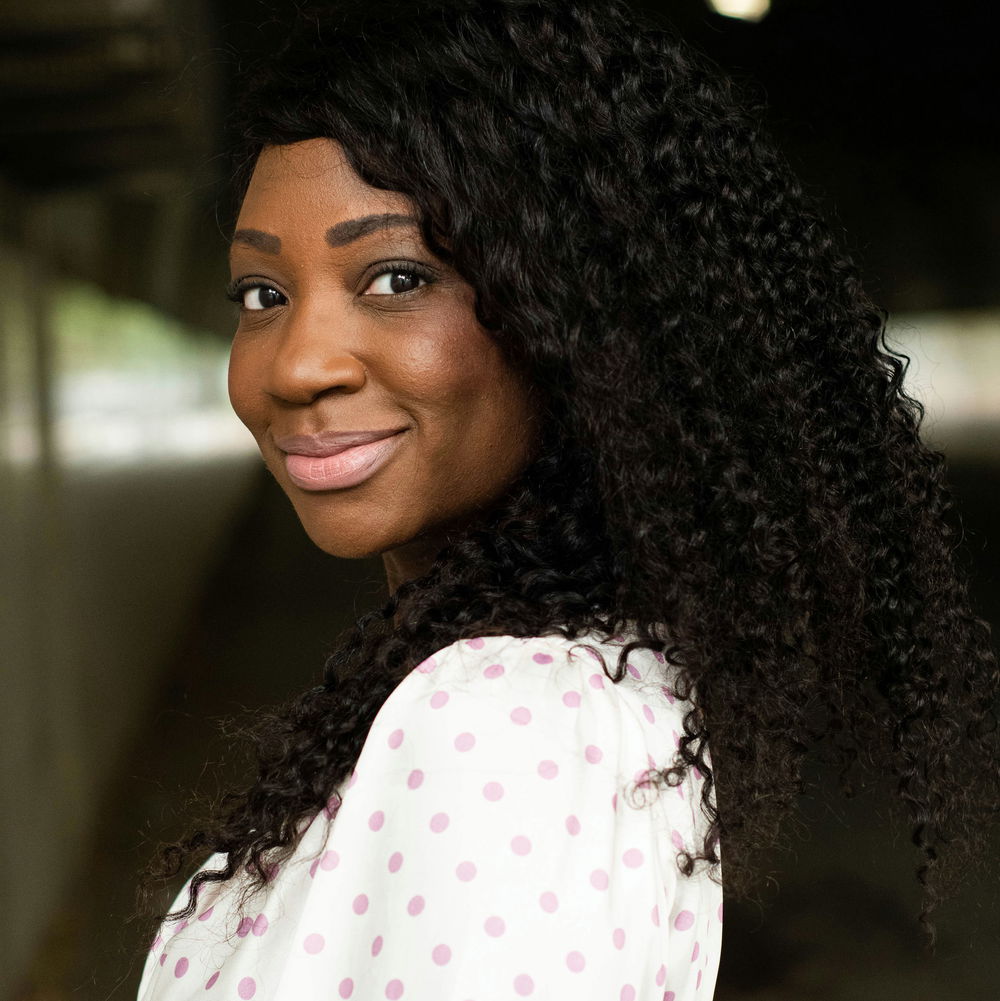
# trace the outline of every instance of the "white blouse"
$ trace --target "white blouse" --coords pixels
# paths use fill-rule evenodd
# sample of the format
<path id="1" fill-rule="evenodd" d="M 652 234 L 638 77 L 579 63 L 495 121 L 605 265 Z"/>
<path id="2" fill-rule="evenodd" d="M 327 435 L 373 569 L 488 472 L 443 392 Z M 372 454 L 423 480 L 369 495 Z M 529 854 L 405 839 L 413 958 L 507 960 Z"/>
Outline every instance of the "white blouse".
<path id="1" fill-rule="evenodd" d="M 389 696 L 373 722 L 355 769 L 307 828 L 294 854 L 237 914 L 232 883 L 203 885 L 195 914 L 188 920 L 165 923 L 147 958 L 138 1000 L 315 1001 L 398 999 L 405 1001 L 567 1001 L 710 1001 L 714 991 L 722 938 L 722 889 L 704 871 L 686 878 L 677 870 L 677 849 L 693 845 L 705 829 L 697 770 L 674 788 L 641 784 L 645 771 L 671 763 L 688 703 L 674 697 L 662 655 L 639 649 L 629 656 L 626 676 L 616 685 L 603 673 L 596 650 L 614 674 L 621 636 L 607 643 L 549 635 L 535 638 L 487 637 L 453 642 L 413 669 Z M 224 856 L 214 855 L 204 867 L 220 868 Z"/>

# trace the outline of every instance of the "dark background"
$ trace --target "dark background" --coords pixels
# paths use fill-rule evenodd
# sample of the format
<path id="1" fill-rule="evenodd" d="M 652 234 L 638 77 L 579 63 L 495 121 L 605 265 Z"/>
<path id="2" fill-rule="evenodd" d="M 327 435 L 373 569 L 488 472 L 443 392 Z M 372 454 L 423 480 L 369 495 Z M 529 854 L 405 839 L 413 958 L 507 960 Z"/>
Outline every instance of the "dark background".
<path id="1" fill-rule="evenodd" d="M 221 138 L 236 66 L 251 53 L 274 45 L 293 4 L 209 0 L 85 3 L 7 1 L 0 11 L 0 239 L 40 255 L 50 273 L 88 279 L 114 295 L 140 300 L 225 340 L 232 320 L 223 300 L 227 164 Z M 718 17 L 700 0 L 640 5 L 666 20 L 767 101 L 769 126 L 803 178 L 843 228 L 862 266 L 870 294 L 894 314 L 998 309 L 1000 235 L 998 64 L 992 4 L 827 0 L 776 0 L 767 18 L 754 24 Z M 332 560 L 310 547 L 284 499 L 263 475 L 250 475 L 233 515 L 203 554 L 177 634 L 135 669 L 149 673 L 149 694 L 103 769 L 89 778 L 88 794 L 98 806 L 26 960 L 9 971 L 5 998 L 98 1000 L 134 997 L 142 927 L 129 919 L 136 870 L 157 842 L 186 828 L 189 791 L 212 793 L 238 763 L 217 720 L 291 695 L 312 682 L 342 624 L 381 597 L 380 566 Z M 885 789 L 876 789 L 856 803 L 821 797 L 804 804 L 803 818 L 756 901 L 728 907 L 718 999 L 989 1001 L 996 998 L 1000 927 L 995 886 L 977 877 L 942 913 L 938 958 L 921 956 L 915 918 L 918 901 L 907 834 L 888 823 Z M 995 548 L 1000 437 L 992 431 L 971 450 L 955 443 L 950 472 L 966 527 L 965 553 L 979 610 L 994 622 L 1000 609 Z M 129 482 L 137 502 L 179 517 L 164 499 L 173 491 L 211 491 L 211 468 L 183 480 L 157 473 Z M 90 522 L 81 529 L 113 537 L 116 525 Z M 39 213 L 57 220 L 39 238 Z M 197 519 L 205 504 L 185 506 L 185 518 Z"/>

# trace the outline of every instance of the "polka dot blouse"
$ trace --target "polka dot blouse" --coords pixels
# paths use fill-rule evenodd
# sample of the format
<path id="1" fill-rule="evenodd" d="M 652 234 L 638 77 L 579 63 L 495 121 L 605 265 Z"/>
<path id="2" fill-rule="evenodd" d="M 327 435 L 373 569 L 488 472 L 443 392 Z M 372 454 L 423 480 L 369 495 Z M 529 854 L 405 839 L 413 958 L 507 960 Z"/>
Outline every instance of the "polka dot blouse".
<path id="1" fill-rule="evenodd" d="M 392 692 L 373 722 L 355 769 L 307 828 L 295 853 L 237 914 L 232 884 L 207 884 L 191 919 L 165 924 L 149 952 L 138 1001 L 177 1001 L 197 998 L 251 1001 L 379 1001 L 518 1001 L 711 1001 L 722 938 L 722 889 L 703 872 L 687 879 L 677 870 L 676 853 L 704 830 L 697 773 L 673 788 L 642 782 L 646 770 L 671 762 L 687 704 L 673 695 L 662 656 L 643 649 L 631 653 L 625 678 L 614 685 L 603 671 L 596 650 L 614 674 L 621 637 L 601 645 L 591 638 L 502 636 L 457 641 L 416 666 Z M 213 855 L 205 867 L 218 868 L 223 857 Z"/>

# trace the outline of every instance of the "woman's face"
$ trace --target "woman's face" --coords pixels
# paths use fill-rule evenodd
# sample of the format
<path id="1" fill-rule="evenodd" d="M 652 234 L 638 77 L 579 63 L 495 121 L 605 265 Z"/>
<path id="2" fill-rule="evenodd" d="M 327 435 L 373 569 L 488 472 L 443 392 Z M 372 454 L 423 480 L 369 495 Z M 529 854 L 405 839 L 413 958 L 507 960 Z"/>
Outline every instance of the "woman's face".
<path id="1" fill-rule="evenodd" d="M 447 531 L 497 500 L 530 459 L 537 436 L 529 386 L 515 374 L 474 316 L 474 289 L 425 248 L 408 197 L 370 187 L 354 172 L 333 140 L 316 139 L 263 149 L 241 208 L 231 250 L 232 288 L 242 307 L 230 357 L 229 394 L 235 411 L 255 437 L 266 464 L 290 498 L 310 538 L 328 554 L 353 558 L 385 553 L 391 584 L 423 570 Z"/>

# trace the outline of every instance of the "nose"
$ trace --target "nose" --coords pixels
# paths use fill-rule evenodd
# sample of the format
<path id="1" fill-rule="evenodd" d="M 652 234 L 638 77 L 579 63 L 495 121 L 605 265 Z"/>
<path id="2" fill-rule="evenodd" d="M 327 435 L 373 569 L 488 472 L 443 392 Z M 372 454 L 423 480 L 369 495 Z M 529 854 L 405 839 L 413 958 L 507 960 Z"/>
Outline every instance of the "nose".
<path id="1" fill-rule="evenodd" d="M 272 397 L 287 403 L 307 405 L 328 392 L 356 392 L 364 386 L 367 377 L 364 365 L 351 350 L 344 332 L 333 318 L 297 311 L 297 315 L 288 316 L 270 367 L 267 390 Z"/>

